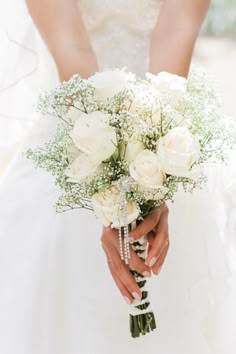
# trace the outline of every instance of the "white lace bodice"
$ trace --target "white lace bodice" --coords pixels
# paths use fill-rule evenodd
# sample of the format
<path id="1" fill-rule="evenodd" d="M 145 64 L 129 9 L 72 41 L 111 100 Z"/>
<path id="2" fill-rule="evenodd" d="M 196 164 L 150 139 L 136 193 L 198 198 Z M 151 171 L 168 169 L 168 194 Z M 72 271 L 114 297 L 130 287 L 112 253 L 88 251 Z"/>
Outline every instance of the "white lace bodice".
<path id="1" fill-rule="evenodd" d="M 89 32 L 94 49 L 96 53 L 100 68 L 111 67 L 121 67 L 126 66 L 128 69 L 140 74 L 148 70 L 148 59 L 150 36 L 158 17 L 161 0 L 77 0 L 81 9 L 85 24 Z"/>
<path id="2" fill-rule="evenodd" d="M 84 22 L 90 36 L 91 42 L 96 55 L 100 70 L 107 68 L 120 68 L 127 67 L 127 69 L 141 76 L 148 71 L 149 58 L 150 36 L 153 29 L 158 18 L 159 11 L 162 0 L 77 0 L 80 7 Z M 54 87 L 59 84 L 57 71 L 55 63 L 38 32 L 36 32 L 37 44 L 37 60 L 38 64 L 37 77 L 34 81 L 35 99 L 42 92 Z M 55 129 L 56 121 L 47 119 L 47 116 L 40 116 L 40 121 L 36 113 L 34 119 L 38 121 L 36 130 L 32 129 L 26 144 L 31 145 L 42 143 L 48 139 Z"/>

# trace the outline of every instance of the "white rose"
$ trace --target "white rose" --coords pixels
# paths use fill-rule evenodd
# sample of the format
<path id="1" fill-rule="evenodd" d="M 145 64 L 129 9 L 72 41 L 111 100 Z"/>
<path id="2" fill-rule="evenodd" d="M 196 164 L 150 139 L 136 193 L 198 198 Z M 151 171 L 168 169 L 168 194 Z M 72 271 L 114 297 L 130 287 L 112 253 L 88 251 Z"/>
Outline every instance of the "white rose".
<path id="1" fill-rule="evenodd" d="M 142 187 L 152 189 L 158 189 L 162 186 L 164 181 L 165 175 L 160 166 L 157 156 L 154 152 L 148 150 L 144 150 L 138 154 L 133 162 L 131 162 L 129 168 L 131 177 Z"/>
<path id="2" fill-rule="evenodd" d="M 193 164 L 199 159 L 200 153 L 200 145 L 198 140 L 187 128 L 183 127 L 178 127 L 173 129 L 165 136 L 159 140 L 159 144 L 157 154 L 162 167 L 166 173 L 172 175 L 176 176 L 189 177 L 194 177 L 196 171 L 193 169 L 191 170 Z"/>
<path id="3" fill-rule="evenodd" d="M 105 227 L 112 225 L 110 227 L 117 228 L 120 226 L 125 226 L 122 224 L 120 225 L 119 218 L 119 191 L 114 187 L 112 187 L 107 190 L 101 193 L 95 194 L 92 198 L 92 203 L 95 215 L 100 219 L 101 219 Z M 134 221 L 138 218 L 140 211 L 139 207 L 135 203 L 129 202 L 127 208 L 128 216 L 127 220 L 128 224 L 132 223 Z"/>
<path id="4" fill-rule="evenodd" d="M 116 149 L 117 141 L 115 128 L 109 126 L 108 117 L 102 113 L 98 111 L 87 114 L 82 114 L 78 117 L 76 121 L 73 129 L 71 133 L 71 137 L 73 141 L 77 148 L 89 155 L 93 155 L 93 160 L 103 161 L 110 157 L 114 153 Z"/>
<path id="5" fill-rule="evenodd" d="M 111 98 L 119 93 L 128 87 L 129 87 L 129 83 L 134 80 L 135 76 L 133 74 L 125 72 L 124 70 L 114 69 L 116 70 L 109 70 L 101 72 L 99 72 L 92 76 L 88 79 L 89 83 L 95 88 L 95 93 L 99 100 L 106 102 L 108 98 Z"/>
<path id="6" fill-rule="evenodd" d="M 151 79 L 151 82 L 155 84 L 155 87 L 161 90 L 170 91 L 180 91 L 184 93 L 185 93 L 187 89 L 187 79 L 183 77 L 173 74 L 166 72 L 160 72 L 158 75 L 154 75 L 150 73 L 146 73 L 147 78 Z"/>
<path id="7" fill-rule="evenodd" d="M 66 148 L 67 157 L 70 163 L 74 161 L 74 160 L 78 155 L 80 152 L 76 146 L 72 143 L 71 143 L 67 145 Z"/>
<path id="8" fill-rule="evenodd" d="M 171 97 L 175 105 L 178 104 L 182 106 L 183 104 L 183 97 L 187 90 L 187 82 L 186 78 L 166 72 L 162 72 L 157 75 L 155 75 L 148 73 L 146 75 L 151 81 L 155 86 L 158 90 L 163 91 L 169 94 Z"/>
<path id="9" fill-rule="evenodd" d="M 133 140 L 129 141 L 126 147 L 125 154 L 124 158 L 125 158 L 126 161 L 130 163 L 130 162 L 134 161 L 137 155 L 143 150 L 144 150 L 144 146 L 143 146 L 142 142 L 138 141 L 131 141 Z"/>
<path id="10" fill-rule="evenodd" d="M 79 183 L 84 179 L 93 175 L 97 170 L 99 166 L 99 163 L 93 160 L 86 154 L 82 152 L 81 151 L 68 168 L 65 175 L 69 177 L 69 181 L 75 183 Z"/>
<path id="11" fill-rule="evenodd" d="M 77 120 L 82 113 L 83 115 L 82 109 L 83 111 L 83 107 L 81 107 L 81 105 L 79 101 L 72 102 L 74 106 L 70 106 L 67 113 L 66 112 L 66 117 L 67 121 L 71 124 L 74 124 Z M 78 108 L 75 108 L 76 107 Z"/>

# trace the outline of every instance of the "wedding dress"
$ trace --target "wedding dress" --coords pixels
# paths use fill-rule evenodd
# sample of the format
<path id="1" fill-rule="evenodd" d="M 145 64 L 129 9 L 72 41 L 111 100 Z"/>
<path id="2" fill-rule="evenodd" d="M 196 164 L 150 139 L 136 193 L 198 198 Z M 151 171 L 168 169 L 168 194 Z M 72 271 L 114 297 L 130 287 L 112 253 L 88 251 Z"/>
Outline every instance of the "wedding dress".
<path id="1" fill-rule="evenodd" d="M 59 192 L 54 185 L 52 177 L 34 167 L 22 154 L 26 147 L 39 145 L 48 139 L 55 130 L 56 121 L 33 112 L 33 106 L 28 132 L 21 149 L 0 181 L 0 354 L 116 354 L 120 353 L 151 354 L 234 354 L 236 346 L 236 282 L 235 205 L 231 197 L 234 191 L 232 182 L 236 176 L 235 169 L 232 163 L 227 166 L 212 166 L 207 168 L 208 182 L 206 187 L 190 195 L 179 192 L 174 203 L 170 205 L 170 236 L 171 248 L 161 273 L 150 281 L 151 297 L 157 320 L 157 331 L 136 340 L 130 338 L 128 326 L 128 307 L 117 290 L 110 275 L 100 243 L 101 223 L 87 211 L 78 211 L 56 214 L 53 207 Z M 124 66 L 142 76 L 148 69 L 148 51 L 151 31 L 156 21 L 161 3 L 157 0 L 82 0 L 78 1 L 98 59 L 100 68 Z M 58 84 L 55 66 L 38 34 L 36 33 L 38 68 L 33 80 L 27 82 L 30 95 L 36 100 L 38 93 Z M 24 90 L 16 102 L 23 100 Z"/>

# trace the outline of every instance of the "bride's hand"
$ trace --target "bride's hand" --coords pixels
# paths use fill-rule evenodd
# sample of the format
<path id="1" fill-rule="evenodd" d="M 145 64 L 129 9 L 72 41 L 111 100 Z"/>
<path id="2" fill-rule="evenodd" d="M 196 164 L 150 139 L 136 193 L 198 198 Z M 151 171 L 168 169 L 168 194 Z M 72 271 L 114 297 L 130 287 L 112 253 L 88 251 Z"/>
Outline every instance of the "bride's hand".
<path id="1" fill-rule="evenodd" d="M 129 237 L 134 240 L 138 240 L 140 238 L 144 235 L 147 235 L 149 244 L 148 255 L 146 260 L 146 264 L 149 265 L 155 275 L 159 273 L 167 255 L 169 247 L 168 219 L 169 212 L 168 208 L 165 203 L 163 206 L 155 210 L 144 219 L 134 230 L 130 232 Z"/>
<path id="2" fill-rule="evenodd" d="M 101 239 L 103 249 L 104 249 L 108 261 L 108 265 L 112 276 L 117 286 L 125 300 L 128 304 L 132 303 L 134 299 L 140 300 L 142 296 L 140 289 L 136 282 L 134 278 L 131 274 L 127 265 L 121 260 L 119 250 L 119 245 L 118 230 L 108 227 L 104 227 Z M 131 257 L 129 261 L 130 266 L 136 271 L 146 277 L 151 277 L 151 271 L 150 267 L 143 263 L 133 250 L 134 249 L 130 249 Z"/>
<path id="3" fill-rule="evenodd" d="M 160 268 L 164 261 L 169 247 L 168 232 L 168 209 L 166 204 L 152 213 L 130 233 L 131 240 L 137 240 L 146 234 L 148 235 L 149 247 L 148 257 L 145 265 L 131 248 L 131 257 L 129 261 L 130 266 L 139 273 L 147 277 L 151 277 L 151 268 L 154 274 L 158 274 Z M 140 290 L 129 270 L 128 266 L 120 259 L 119 249 L 118 230 L 108 227 L 104 227 L 101 239 L 102 245 L 107 257 L 109 269 L 116 284 L 127 303 L 132 303 L 134 299 L 140 299 L 142 295 Z M 154 261 L 155 259 L 155 263 L 151 265 Z"/>

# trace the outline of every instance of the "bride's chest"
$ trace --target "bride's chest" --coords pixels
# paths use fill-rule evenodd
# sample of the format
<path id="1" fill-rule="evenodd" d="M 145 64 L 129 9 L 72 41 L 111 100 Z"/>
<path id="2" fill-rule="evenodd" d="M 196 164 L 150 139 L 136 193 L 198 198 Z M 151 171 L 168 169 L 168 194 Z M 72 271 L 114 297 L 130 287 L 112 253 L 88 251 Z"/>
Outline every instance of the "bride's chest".
<path id="1" fill-rule="evenodd" d="M 118 26 L 122 29 L 122 26 L 129 27 L 132 29 L 139 29 L 143 32 L 152 28 L 157 18 L 159 11 L 161 0 L 77 0 L 82 12 L 87 27 L 90 31 L 97 28 L 106 27 L 107 25 L 114 26 Z"/>

